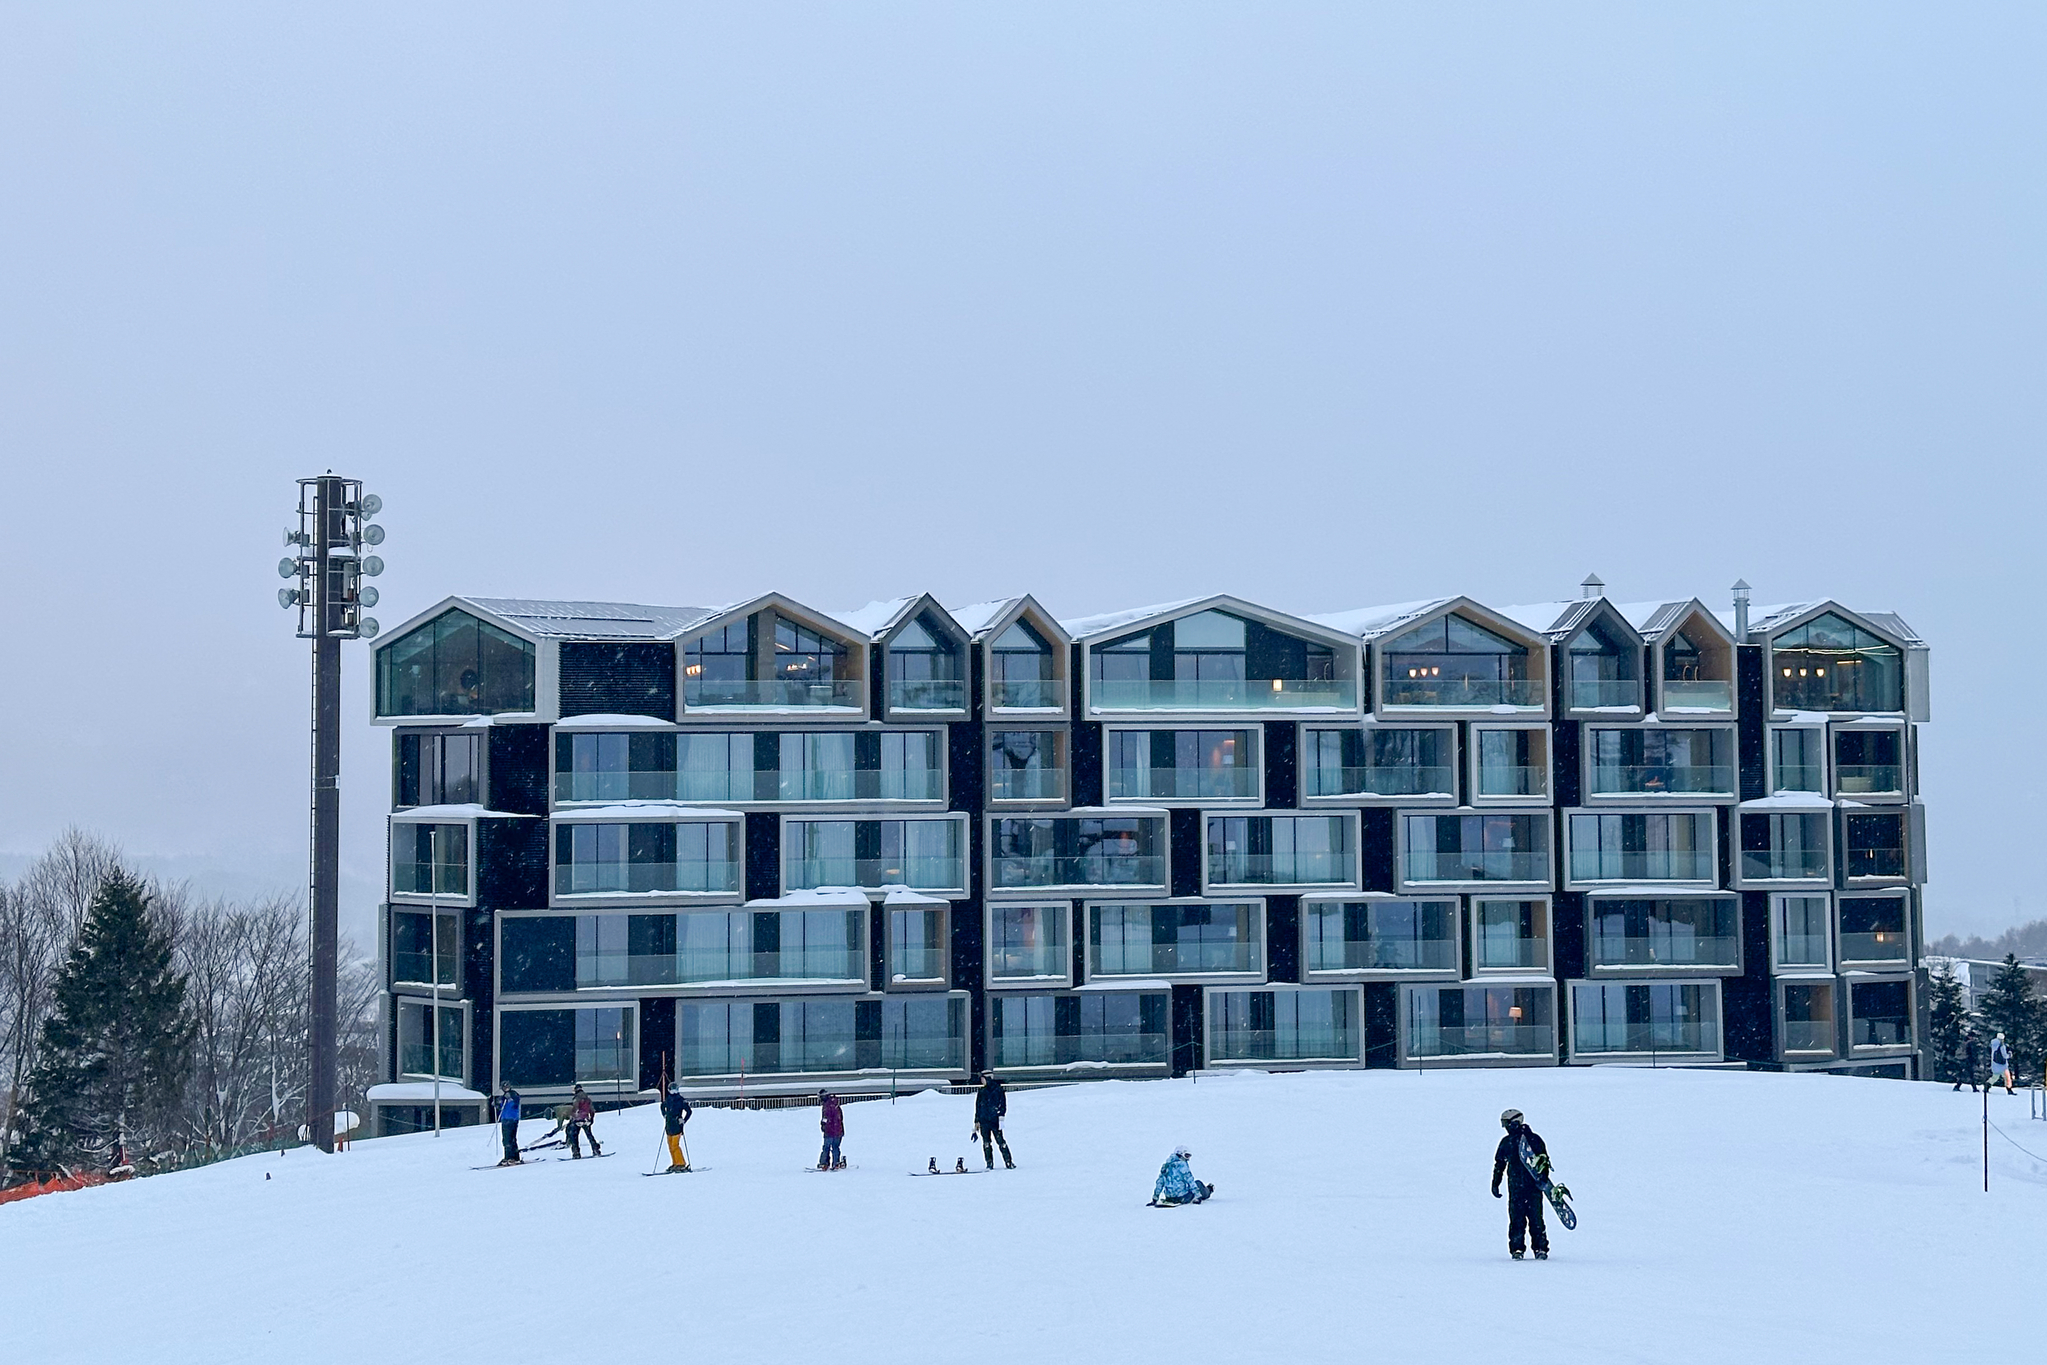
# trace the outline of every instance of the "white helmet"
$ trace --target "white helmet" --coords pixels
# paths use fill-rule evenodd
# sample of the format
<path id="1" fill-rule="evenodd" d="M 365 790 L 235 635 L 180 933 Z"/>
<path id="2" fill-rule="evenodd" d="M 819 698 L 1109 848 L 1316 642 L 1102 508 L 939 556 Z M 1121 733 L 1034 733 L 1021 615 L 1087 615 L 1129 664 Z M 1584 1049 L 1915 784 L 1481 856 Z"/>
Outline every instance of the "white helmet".
<path id="1" fill-rule="evenodd" d="M 1173 1156 L 1180 1159 L 1191 1159 L 1191 1152 L 1184 1144 L 1174 1147 Z"/>
<path id="2" fill-rule="evenodd" d="M 1503 1127 L 1511 1129 L 1515 1125 L 1524 1121 L 1524 1116 L 1520 1110 L 1513 1108 L 1508 1108 L 1500 1115 L 1500 1121 Z"/>

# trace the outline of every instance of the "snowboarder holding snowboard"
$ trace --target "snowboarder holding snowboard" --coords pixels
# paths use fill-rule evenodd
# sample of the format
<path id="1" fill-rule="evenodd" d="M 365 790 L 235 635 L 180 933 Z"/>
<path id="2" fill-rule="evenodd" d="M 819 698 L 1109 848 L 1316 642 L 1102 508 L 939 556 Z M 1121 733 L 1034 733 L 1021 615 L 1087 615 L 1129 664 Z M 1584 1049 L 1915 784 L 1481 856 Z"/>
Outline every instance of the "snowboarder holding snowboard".
<path id="1" fill-rule="evenodd" d="M 1538 1260 L 1547 1260 L 1549 1247 L 1543 1207 L 1545 1200 L 1540 1184 L 1520 1153 L 1524 1139 L 1531 1155 L 1547 1155 L 1545 1142 L 1527 1125 L 1521 1110 L 1510 1108 L 1504 1111 L 1500 1121 L 1506 1133 L 1496 1148 L 1490 1191 L 1495 1198 L 1500 1197 L 1503 1174 L 1508 1183 L 1508 1245 L 1511 1256 L 1518 1260 L 1524 1257 L 1524 1227 Z"/>
<path id="2" fill-rule="evenodd" d="M 519 1093 L 507 1085 L 496 1101 L 497 1119 L 500 1126 L 503 1151 L 501 1166 L 521 1164 L 518 1136 L 518 1127 L 521 1116 L 521 1103 Z"/>
<path id="3" fill-rule="evenodd" d="M 571 1107 L 567 1125 L 567 1140 L 573 1159 L 581 1159 L 580 1139 L 588 1139 L 593 1157 L 601 1157 L 603 1153 L 594 1135 L 594 1105 L 579 1083 L 574 1087 Z"/>
<path id="4" fill-rule="evenodd" d="M 1197 1204 L 1203 1202 L 1213 1194 L 1214 1186 L 1194 1180 L 1190 1168 L 1191 1152 L 1183 1145 L 1175 1148 L 1169 1160 L 1163 1165 L 1149 1206 L 1156 1207 L 1172 1207 L 1184 1204 Z"/>
<path id="5" fill-rule="evenodd" d="M 1993 1087 L 2001 1080 L 2008 1094 L 2015 1094 L 2011 1056 L 2004 1033 L 2000 1031 L 1995 1036 L 1991 1045 L 1991 1069 L 1986 1088 Z"/>
<path id="6" fill-rule="evenodd" d="M 820 1124 L 823 1140 L 822 1150 L 818 1162 L 818 1169 L 828 1171 L 839 1169 L 845 1166 L 841 1145 L 845 1131 L 842 1104 L 836 1096 L 828 1092 L 820 1092 L 821 1116 Z"/>
<path id="7" fill-rule="evenodd" d="M 687 1158 L 682 1146 L 682 1137 L 686 1123 L 693 1110 L 678 1084 L 671 1083 L 661 1102 L 661 1110 L 671 1162 L 667 1173 L 681 1173 L 689 1170 Z"/>
<path id="8" fill-rule="evenodd" d="M 994 1147 L 1000 1146 L 1006 1168 L 1014 1169 L 1015 1165 L 1001 1129 L 1002 1120 L 1006 1112 L 1006 1095 L 1000 1082 L 990 1070 L 982 1072 L 982 1085 L 976 1097 L 974 1129 L 969 1141 L 977 1140 L 982 1144 L 987 1169 L 993 1170 Z"/>

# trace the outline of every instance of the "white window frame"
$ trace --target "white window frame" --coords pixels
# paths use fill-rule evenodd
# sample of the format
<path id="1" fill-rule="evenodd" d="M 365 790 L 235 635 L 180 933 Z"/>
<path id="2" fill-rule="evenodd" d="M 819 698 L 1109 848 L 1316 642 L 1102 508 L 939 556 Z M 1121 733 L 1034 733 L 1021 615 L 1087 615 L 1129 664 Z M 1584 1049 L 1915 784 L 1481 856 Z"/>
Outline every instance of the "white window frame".
<path id="1" fill-rule="evenodd" d="M 644 1019 L 637 999 L 591 1000 L 579 998 L 547 1001 L 521 1000 L 515 1003 L 497 1003 L 493 1005 L 492 1092 L 502 1093 L 505 1083 L 503 1072 L 504 1054 L 502 1020 L 508 1014 L 541 1010 L 622 1009 L 629 1011 L 632 1019 L 629 1053 L 633 1060 L 633 1074 L 629 1082 L 586 1080 L 557 1085 L 533 1086 L 521 1091 L 522 1097 L 547 1099 L 566 1098 L 579 1083 L 593 1099 L 640 1094 L 638 1071 Z"/>
<path id="2" fill-rule="evenodd" d="M 393 1007 L 392 1023 L 394 1048 L 393 1068 L 395 1080 L 402 1082 L 431 1082 L 435 1077 L 422 1073 L 410 1072 L 403 1070 L 403 1045 L 402 1011 L 412 1006 L 430 1011 L 436 1004 L 431 995 L 407 991 L 392 995 Z M 443 996 L 438 1003 L 440 1008 L 460 1010 L 462 1023 L 461 1077 L 439 1076 L 441 1084 L 468 1087 L 474 1056 L 473 1042 L 474 1012 L 472 1002 L 465 999 L 451 999 Z M 444 1101 L 443 1108 L 453 1101 Z"/>
<path id="3" fill-rule="evenodd" d="M 1722 805 L 1738 801 L 1740 782 L 1739 739 L 1737 727 L 1729 723 L 1681 723 L 1673 721 L 1630 725 L 1586 723 L 1581 732 L 1580 757 L 1580 794 L 1585 807 L 1645 803 L 1691 805 L 1703 804 Z M 1606 732 L 1643 733 L 1649 731 L 1710 731 L 1723 735 L 1727 748 L 1731 781 L 1724 791 L 1700 793 L 1595 792 L 1593 779 L 1596 768 L 1593 735 Z"/>
<path id="4" fill-rule="evenodd" d="M 444 893 L 399 892 L 391 888 L 395 871 L 395 859 L 387 857 L 386 884 L 390 904 L 422 907 L 433 905 L 449 908 L 475 908 L 480 874 L 480 840 L 479 819 L 476 815 L 423 817 L 418 813 L 448 809 L 421 806 L 394 813 L 388 819 L 393 831 L 399 825 L 459 825 L 466 829 L 467 893 L 460 896 Z M 551 863 L 549 873 L 551 886 Z"/>
<path id="5" fill-rule="evenodd" d="M 1846 1028 L 1848 1044 L 1844 1056 L 1851 1058 L 1909 1056 L 1915 1051 L 1915 1041 L 1898 1044 L 1860 1045 L 1855 1042 L 1854 988 L 1858 985 L 1883 984 L 1904 984 L 1907 995 L 1907 1019 L 1913 1022 L 1913 1039 L 1917 1036 L 1916 1024 L 1919 993 L 1912 974 L 1887 970 L 1882 972 L 1844 971 L 1840 977 L 1842 989 L 1838 998 Z"/>
<path id="6" fill-rule="evenodd" d="M 1554 889 L 1558 858 L 1557 839 L 1551 808 L 1523 808 L 1514 808 L 1398 809 L 1394 815 L 1394 829 L 1397 888 L 1402 895 L 1422 895 L 1429 892 L 1465 893 L 1503 899 L 1527 899 L 1536 895 L 1547 896 Z M 1544 877 L 1517 881 L 1500 880 L 1418 881 L 1410 875 L 1404 822 L 1411 817 L 1459 818 L 1473 816 L 1523 816 L 1533 819 L 1544 833 L 1546 870 Z"/>
<path id="7" fill-rule="evenodd" d="M 1309 765 L 1306 759 L 1308 737 L 1315 732 L 1344 732 L 1367 736 L 1378 730 L 1434 730 L 1447 734 L 1449 758 L 1447 765 L 1451 786 L 1455 788 L 1464 760 L 1459 748 L 1458 725 L 1453 721 L 1409 721 L 1381 722 L 1369 716 L 1361 723 L 1330 723 L 1304 721 L 1297 724 L 1295 741 L 1297 800 L 1302 808 L 1375 806 L 1438 807 L 1454 807 L 1458 800 L 1456 791 L 1418 795 L 1387 795 L 1365 792 L 1318 795 L 1309 795 L 1306 790 Z"/>
<path id="8" fill-rule="evenodd" d="M 1469 725 L 1465 757 L 1467 768 L 1465 776 L 1472 806 L 1486 808 L 1538 804 L 1553 805 L 1555 794 L 1555 749 L 1553 729 L 1549 723 L 1473 723 Z M 1512 795 L 1485 795 L 1482 791 L 1481 774 L 1484 733 L 1506 731 L 1538 732 L 1542 735 L 1543 759 L 1540 769 L 1544 789 L 1539 793 Z"/>
<path id="9" fill-rule="evenodd" d="M 992 810 L 983 817 L 984 841 L 982 860 L 984 883 L 991 898 L 1029 902 L 1088 896 L 1139 896 L 1156 888 L 1155 900 L 1167 899 L 1173 878 L 1170 812 L 1156 805 L 1134 805 L 1121 807 L 1072 807 L 1048 810 Z M 994 823 L 1009 819 L 1034 820 L 1107 819 L 1151 819 L 1160 825 L 1162 833 L 1157 845 L 1163 866 L 1159 881 L 1142 883 L 1064 883 L 1027 887 L 998 885 L 996 874 L 996 843 L 993 833 Z"/>
<path id="10" fill-rule="evenodd" d="M 1890 890 L 1858 890 L 1839 893 L 1833 897 L 1831 928 L 1836 964 L 1841 973 L 1857 972 L 1878 976 L 1889 975 L 1910 969 L 1917 963 L 1911 949 L 1913 937 L 1913 903 L 1908 890 L 1901 888 Z M 1878 959 L 1856 959 L 1848 956 L 1842 915 L 1849 901 L 1890 900 L 1902 905 L 1905 955 L 1896 958 Z"/>
<path id="11" fill-rule="evenodd" d="M 984 775 L 983 787 L 987 806 L 992 809 L 1027 811 L 1037 809 L 1058 809 L 1070 802 L 1073 786 L 1071 733 L 1064 725 L 1046 725 L 1040 722 L 1010 724 L 990 720 L 983 727 L 982 736 Z M 1061 790 L 1050 796 L 1024 797 L 998 796 L 994 795 L 995 749 L 993 741 L 997 734 L 1026 733 L 1054 736 L 1056 743 Z"/>
<path id="12" fill-rule="evenodd" d="M 1838 980 L 1832 973 L 1808 973 L 1790 972 L 1772 979 L 1773 1014 L 1773 1042 L 1777 1059 L 1787 1064 L 1806 1064 L 1832 1062 L 1842 1056 L 1841 1034 L 1845 1021 L 1846 1002 Z M 1785 1044 L 1788 1025 L 1786 995 L 1790 987 L 1814 987 L 1823 985 L 1828 989 L 1833 1003 L 1833 1041 L 1825 1051 L 1813 1049 L 1792 1049 Z"/>

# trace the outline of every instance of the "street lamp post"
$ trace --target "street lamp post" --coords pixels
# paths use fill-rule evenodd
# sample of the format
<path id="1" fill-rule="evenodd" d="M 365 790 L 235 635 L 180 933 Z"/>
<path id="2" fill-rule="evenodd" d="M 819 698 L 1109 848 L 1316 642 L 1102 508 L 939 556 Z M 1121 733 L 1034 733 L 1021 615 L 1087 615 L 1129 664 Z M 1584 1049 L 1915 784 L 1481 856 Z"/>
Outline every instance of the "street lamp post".
<path id="1" fill-rule="evenodd" d="M 298 636 L 313 640 L 310 894 L 311 1004 L 307 1125 L 312 1141 L 324 1151 L 333 1151 L 337 1084 L 339 763 L 340 729 L 340 643 L 345 639 L 374 637 L 379 626 L 361 611 L 377 602 L 377 591 L 362 580 L 382 573 L 383 560 L 362 550 L 381 543 L 385 532 L 367 520 L 381 509 L 381 499 L 363 494 L 361 483 L 329 474 L 299 480 L 298 527 L 285 532 L 285 544 L 296 551 L 279 562 L 278 574 L 299 584 L 278 590 L 280 606 L 299 609 Z"/>

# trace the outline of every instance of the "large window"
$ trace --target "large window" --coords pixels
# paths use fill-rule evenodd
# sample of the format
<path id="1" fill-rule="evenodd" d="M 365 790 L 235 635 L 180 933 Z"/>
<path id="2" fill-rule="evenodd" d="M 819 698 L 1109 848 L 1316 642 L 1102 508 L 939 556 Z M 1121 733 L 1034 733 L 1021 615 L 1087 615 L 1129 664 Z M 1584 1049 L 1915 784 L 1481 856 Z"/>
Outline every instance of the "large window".
<path id="1" fill-rule="evenodd" d="M 1739 903 L 1732 897 L 1645 899 L 1594 897 L 1588 902 L 1592 944 L 1591 963 L 1596 968 L 1732 968 L 1740 963 Z"/>
<path id="2" fill-rule="evenodd" d="M 1307 940 L 1306 969 L 1310 972 L 1355 971 L 1455 971 L 1458 965 L 1457 938 L 1458 902 L 1454 900 L 1404 900 L 1304 901 L 1302 908 Z"/>
<path id="3" fill-rule="evenodd" d="M 1537 707 L 1543 704 L 1540 680 L 1531 677 L 1529 649 L 1453 613 L 1391 639 L 1383 647 L 1383 704 L 1392 706 L 1485 707 L 1500 705 Z"/>
<path id="4" fill-rule="evenodd" d="M 1018 620 L 1003 631 L 989 647 L 991 705 L 1000 708 L 1042 709 L 1059 707 L 1062 703 L 1059 681 L 1055 677 L 1054 656 L 1051 644 L 1029 622 Z"/>
<path id="5" fill-rule="evenodd" d="M 1773 941 L 1777 967 L 1826 970 L 1831 967 L 1829 898 L 1823 895 L 1780 895 L 1772 898 Z"/>
<path id="6" fill-rule="evenodd" d="M 1778 709 L 1840 712 L 1896 712 L 1902 710 L 1902 651 L 1832 612 L 1775 638 L 1771 650 L 1773 702 Z"/>
<path id="7" fill-rule="evenodd" d="M 990 800 L 1061 800 L 1066 794 L 1066 732 L 1054 730 L 995 730 L 990 732 L 990 759 L 988 771 L 988 795 Z"/>
<path id="8" fill-rule="evenodd" d="M 1740 816 L 1743 877 L 1752 880 L 1823 880 L 1829 878 L 1829 815 L 1822 811 L 1782 813 L 1745 812 Z"/>
<path id="9" fill-rule="evenodd" d="M 785 888 L 793 890 L 829 886 L 874 888 L 898 884 L 929 891 L 966 889 L 962 823 L 949 818 L 926 820 L 790 820 L 784 825 Z"/>
<path id="10" fill-rule="evenodd" d="M 575 802 L 676 799 L 677 736 L 669 733 L 607 733 L 557 732 L 555 739 L 555 801 Z"/>
<path id="11" fill-rule="evenodd" d="M 499 1018 L 500 1074 L 504 1084 L 516 1088 L 563 1088 L 576 1084 L 613 1089 L 637 1090 L 636 1008 L 629 1006 L 502 1011 Z"/>
<path id="12" fill-rule="evenodd" d="M 1903 732 L 1898 730 L 1855 730 L 1835 731 L 1835 769 L 1836 791 L 1843 795 L 1902 794 L 1904 790 Z"/>
<path id="13" fill-rule="evenodd" d="M 1204 611 L 1093 647 L 1091 652 L 1093 705 L 1103 709 L 1167 709 L 1226 710 L 1355 705 L 1355 688 L 1348 678 L 1339 678 L 1335 653 L 1330 645 L 1299 638 L 1221 611 Z"/>
<path id="14" fill-rule="evenodd" d="M 779 911 L 726 910 L 655 914 L 513 915 L 503 916 L 500 943 L 500 989 L 509 994 L 752 980 L 866 982 L 866 911 L 864 898 L 858 910 L 838 907 Z"/>
<path id="15" fill-rule="evenodd" d="M 1912 1043 L 1912 1016 L 1910 982 L 1903 980 L 1892 981 L 1850 982 L 1849 989 L 1850 1039 L 1852 1048 L 1903 1047 Z"/>
<path id="16" fill-rule="evenodd" d="M 962 652 L 950 633 L 929 616 L 920 616 L 901 627 L 888 646 L 889 704 L 892 709 L 961 710 L 966 705 Z"/>
<path id="17" fill-rule="evenodd" d="M 395 805 L 401 808 L 447 804 L 481 803 L 484 799 L 482 769 L 483 737 L 474 733 L 462 734 L 424 733 L 399 732 L 396 742 Z"/>
<path id="18" fill-rule="evenodd" d="M 1818 981 L 1787 981 L 1782 984 L 1782 1016 L 1780 1049 L 1783 1053 L 1825 1057 L 1834 1055 L 1838 1047 L 1835 1005 L 1836 995 L 1834 982 L 1830 979 Z"/>
<path id="19" fill-rule="evenodd" d="M 1481 797 L 1545 797 L 1549 790 L 1548 734 L 1545 730 L 1521 728 L 1473 729 L 1473 741 L 1477 757 L 1476 794 Z"/>
<path id="20" fill-rule="evenodd" d="M 1715 819 L 1711 812 L 1616 812 L 1612 813 L 1573 813 L 1568 817 L 1570 878 L 1574 881 L 1668 881 L 1709 882 L 1717 881 L 1714 842 Z"/>
<path id="21" fill-rule="evenodd" d="M 1736 794 L 1733 731 L 1725 729 L 1638 728 L 1634 729 L 1593 729 L 1586 732 L 1590 761 L 1590 791 L 1596 795 L 1620 794 L 1653 796 L 1732 795 Z"/>
<path id="22" fill-rule="evenodd" d="M 1902 809 L 1863 813 L 1851 812 L 1844 817 L 1843 863 L 1847 878 L 1902 878 L 1907 874 L 1906 815 Z"/>
<path id="23" fill-rule="evenodd" d="M 469 895 L 469 827 L 464 824 L 439 824 L 399 821 L 391 825 L 391 856 L 392 890 L 394 894 L 465 896 Z"/>
<path id="24" fill-rule="evenodd" d="M 610 823 L 586 822 L 557 824 L 555 832 L 555 894 L 737 893 L 739 887 L 739 829 L 736 822 Z"/>
<path id="25" fill-rule="evenodd" d="M 1843 966 L 1864 965 L 1896 966 L 1910 962 L 1909 919 L 1908 903 L 1904 895 L 1890 896 L 1842 896 L 1839 903 L 1840 925 L 1839 952 Z"/>
<path id="26" fill-rule="evenodd" d="M 1259 731 L 1228 728 L 1224 730 L 1191 730 L 1111 731 L 1108 736 L 1108 794 L 1111 799 L 1256 799 L 1259 789 Z"/>
<path id="27" fill-rule="evenodd" d="M 887 969 L 890 982 L 944 982 L 949 974 L 948 908 L 943 902 L 933 905 L 891 904 L 887 910 L 888 936 Z"/>
<path id="28" fill-rule="evenodd" d="M 771 802 L 881 800 L 936 800 L 944 798 L 943 736 L 939 731 L 806 732 L 686 733 L 676 737 L 680 766 L 677 794 L 684 801 Z"/>
<path id="29" fill-rule="evenodd" d="M 1575 984 L 1572 988 L 1572 1049 L 1574 1056 L 1682 1054 L 1720 1055 L 1720 992 L 1716 983 L 1656 983 L 1644 984 Z"/>
<path id="30" fill-rule="evenodd" d="M 746 708 L 860 707 L 860 690 L 845 643 L 768 610 L 686 642 L 683 651 L 684 697 L 686 707 L 731 709 Z"/>
<path id="31" fill-rule="evenodd" d="M 405 1077 L 433 1078 L 437 1075 L 443 1081 L 462 1084 L 465 1076 L 464 1011 L 463 1007 L 442 1005 L 439 1009 L 438 1067 L 435 1063 L 435 1038 L 433 1032 L 433 1004 L 401 999 L 397 1006 L 399 1074 Z"/>
<path id="32" fill-rule="evenodd" d="M 1349 817 L 1333 816 L 1250 816 L 1210 817 L 1207 822 L 1207 874 L 1211 885 L 1322 885 L 1355 883 L 1358 875 Z"/>
<path id="33" fill-rule="evenodd" d="M 534 711 L 535 646 L 462 610 L 452 609 L 381 648 L 377 654 L 377 715 L 386 716 L 491 714 Z"/>
<path id="34" fill-rule="evenodd" d="M 1362 1052 L 1361 996 L 1356 989 L 1209 990 L 1206 1044 L 1211 1063 L 1304 1060 L 1358 1061 Z"/>
<path id="35" fill-rule="evenodd" d="M 1074 994 L 996 994 L 988 998 L 990 1063 L 995 1068 L 1128 1066 L 1135 1065 L 1163 1066 L 1170 1060 L 1169 994 L 1162 992 L 1094 992 Z"/>
<path id="36" fill-rule="evenodd" d="M 1397 796 L 1455 795 L 1454 731 L 1447 727 L 1375 727 L 1367 729 L 1308 729 L 1302 744 L 1303 795 L 1311 797 L 1360 795 Z"/>
<path id="37" fill-rule="evenodd" d="M 1164 816 L 1131 815 L 1114 817 L 1072 816 L 1000 819 L 993 822 L 993 884 L 1000 889 L 1072 885 L 1127 886 L 1165 885 L 1167 832 Z"/>
<path id="38" fill-rule="evenodd" d="M 1449 882 L 1549 882 L 1549 824 L 1546 815 L 1410 815 L 1402 817 L 1406 880 L 1412 883 Z"/>
<path id="39" fill-rule="evenodd" d="M 677 1004 L 679 1073 L 685 1076 L 763 1075 L 893 1069 L 959 1071 L 966 1067 L 966 997 L 934 994 L 871 999 L 823 998 L 777 1001 L 682 1001 Z"/>
<path id="40" fill-rule="evenodd" d="M 1770 730 L 1774 791 L 1825 794 L 1824 735 L 1818 727 L 1785 727 Z"/>
<path id="41" fill-rule="evenodd" d="M 1486 985 L 1482 986 L 1414 986 L 1403 991 L 1404 1019 L 1408 1058 L 1418 1060 L 1467 1057 L 1554 1058 L 1556 1045 L 1553 986 Z"/>
<path id="42" fill-rule="evenodd" d="M 1640 648 L 1603 618 L 1590 623 L 1572 639 L 1567 649 L 1569 705 L 1574 709 L 1622 708 L 1641 709 Z"/>
<path id="43" fill-rule="evenodd" d="M 1548 972 L 1550 968 L 1549 928 L 1550 916 L 1547 902 L 1537 899 L 1476 899 L 1472 906 L 1472 964 L 1476 972 Z"/>
<path id="44" fill-rule="evenodd" d="M 1668 710 L 1733 711 L 1732 652 L 1701 630 L 1699 638 L 1710 641 L 1704 648 L 1683 630 L 1672 634 L 1663 646 L 1662 706 Z"/>
<path id="45" fill-rule="evenodd" d="M 439 984 L 450 988 L 459 984 L 460 940 L 460 915 L 395 909 L 391 910 L 391 979 L 393 983 L 433 983 L 435 953 L 438 948 Z"/>
<path id="46" fill-rule="evenodd" d="M 1088 906 L 1088 968 L 1090 976 L 1158 976 L 1259 972 L 1263 970 L 1263 908 L 1255 902 L 1223 904 L 1109 904 Z"/>
<path id="47" fill-rule="evenodd" d="M 990 980 L 1011 981 L 1049 978 L 1068 979 L 1071 971 L 1070 931 L 1071 907 L 1068 902 L 1044 905 L 997 905 L 990 907 L 988 957 Z"/>

